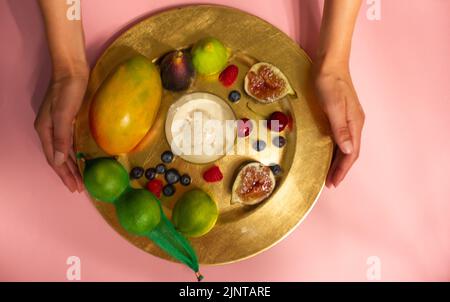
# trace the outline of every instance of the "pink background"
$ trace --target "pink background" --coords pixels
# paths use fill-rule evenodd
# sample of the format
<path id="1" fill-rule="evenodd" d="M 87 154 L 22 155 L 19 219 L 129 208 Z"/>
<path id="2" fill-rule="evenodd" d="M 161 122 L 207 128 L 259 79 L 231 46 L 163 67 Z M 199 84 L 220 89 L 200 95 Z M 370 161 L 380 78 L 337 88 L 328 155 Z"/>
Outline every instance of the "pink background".
<path id="1" fill-rule="evenodd" d="M 381 262 L 381 280 L 450 280 L 450 196 L 449 169 L 450 93 L 449 89 L 450 51 L 450 1 L 444 0 L 386 0 L 382 3 L 381 20 L 372 22 L 366 18 L 367 5 L 364 1 L 355 32 L 351 65 L 354 81 L 367 116 L 360 159 L 343 184 L 336 190 L 324 190 L 315 208 L 299 228 L 277 246 L 253 258 L 231 265 L 202 268 L 207 280 L 242 281 L 366 280 L 368 256 L 378 256 Z M 194 277 L 188 269 L 151 256 L 136 248 L 120 237 L 100 216 L 85 195 L 70 194 L 46 164 L 32 123 L 49 79 L 50 69 L 42 23 L 35 0 L 0 0 L 1 61 L 0 72 L 0 280 L 39 280 L 66 281 L 66 259 L 73 254 L 81 258 L 81 280 L 124 281 L 191 281 Z M 186 4 L 191 1 L 105 0 L 90 0 L 83 3 L 85 28 L 89 61 L 93 63 L 112 36 L 133 21 L 163 8 Z M 214 2 L 239 8 L 259 16 L 272 23 L 301 43 L 310 53 L 314 50 L 320 17 L 320 3 L 315 1 L 277 0 L 256 1 L 226 0 Z"/>

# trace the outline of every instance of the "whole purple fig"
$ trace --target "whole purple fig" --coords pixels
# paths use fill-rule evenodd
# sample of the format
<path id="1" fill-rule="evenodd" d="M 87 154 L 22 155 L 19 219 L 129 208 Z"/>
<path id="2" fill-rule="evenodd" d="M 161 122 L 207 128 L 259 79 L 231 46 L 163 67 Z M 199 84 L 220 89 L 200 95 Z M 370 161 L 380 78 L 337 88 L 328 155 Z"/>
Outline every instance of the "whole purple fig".
<path id="1" fill-rule="evenodd" d="M 172 91 L 179 91 L 188 89 L 191 84 L 195 72 L 193 66 L 191 57 L 189 53 L 181 50 L 177 50 L 169 53 L 164 56 L 160 64 L 162 84 L 165 89 Z"/>

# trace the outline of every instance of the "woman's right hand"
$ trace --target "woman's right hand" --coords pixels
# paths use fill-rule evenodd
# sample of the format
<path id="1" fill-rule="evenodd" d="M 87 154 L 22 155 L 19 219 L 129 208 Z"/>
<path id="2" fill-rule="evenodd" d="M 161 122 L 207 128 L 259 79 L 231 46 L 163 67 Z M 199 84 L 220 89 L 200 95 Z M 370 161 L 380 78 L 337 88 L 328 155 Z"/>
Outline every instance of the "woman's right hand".
<path id="1" fill-rule="evenodd" d="M 34 125 L 41 141 L 44 153 L 48 163 L 61 179 L 68 189 L 72 192 L 76 191 L 83 192 L 83 183 L 76 164 L 76 158 L 73 149 L 73 127 L 75 118 L 79 110 L 83 100 L 87 86 L 89 75 L 89 71 L 88 67 L 82 66 L 74 71 L 56 73 L 53 77 L 37 116 Z"/>
<path id="2" fill-rule="evenodd" d="M 35 121 L 35 128 L 39 135 L 47 161 L 71 192 L 83 190 L 82 180 L 77 168 L 75 155 L 73 149 L 73 123 L 83 101 L 89 77 L 89 66 L 86 59 L 83 27 L 81 20 L 74 20 L 67 18 L 67 12 L 69 8 L 68 1 L 55 1 L 39 0 L 40 6 L 44 21 L 49 49 L 52 60 L 52 79 Z"/>

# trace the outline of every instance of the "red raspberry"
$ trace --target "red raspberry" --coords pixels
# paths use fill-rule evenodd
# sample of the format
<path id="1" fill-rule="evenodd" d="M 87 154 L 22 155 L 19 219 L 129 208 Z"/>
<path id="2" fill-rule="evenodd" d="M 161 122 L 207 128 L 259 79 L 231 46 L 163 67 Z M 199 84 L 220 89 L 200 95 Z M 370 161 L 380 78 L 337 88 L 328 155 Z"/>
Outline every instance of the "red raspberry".
<path id="1" fill-rule="evenodd" d="M 251 132 L 253 128 L 253 125 L 251 121 L 247 118 L 242 118 L 242 119 L 237 121 L 237 133 L 238 137 L 247 137 Z"/>
<path id="2" fill-rule="evenodd" d="M 282 112 L 277 111 L 272 113 L 268 120 L 268 124 L 267 125 L 268 129 L 269 129 L 275 132 L 280 132 L 284 130 L 289 123 L 289 119 L 287 115 Z M 274 122 L 273 124 L 272 126 L 272 122 Z"/>
<path id="3" fill-rule="evenodd" d="M 157 179 L 153 179 L 147 183 L 147 189 L 157 197 L 160 198 L 163 186 L 163 182 L 161 180 Z"/>
<path id="4" fill-rule="evenodd" d="M 239 70 L 237 66 L 235 65 L 230 65 L 222 71 L 219 76 L 219 80 L 225 87 L 229 87 L 233 85 L 233 84 L 236 80 L 238 76 Z"/>
<path id="5" fill-rule="evenodd" d="M 293 120 L 292 115 L 289 114 L 287 115 L 288 119 L 287 129 L 291 131 L 292 131 L 294 126 L 293 123 L 294 123 Z"/>
<path id="6" fill-rule="evenodd" d="M 223 179 L 223 175 L 219 167 L 214 165 L 215 166 L 213 166 L 204 172 L 203 177 L 206 182 L 217 182 L 222 180 Z"/>

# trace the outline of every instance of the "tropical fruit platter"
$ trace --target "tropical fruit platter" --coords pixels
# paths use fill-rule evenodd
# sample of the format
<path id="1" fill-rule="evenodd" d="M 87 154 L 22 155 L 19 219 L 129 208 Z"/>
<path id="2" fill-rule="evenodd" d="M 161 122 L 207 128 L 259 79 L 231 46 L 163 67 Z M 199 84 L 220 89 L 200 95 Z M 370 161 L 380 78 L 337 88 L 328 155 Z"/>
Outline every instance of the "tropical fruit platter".
<path id="1" fill-rule="evenodd" d="M 299 224 L 312 207 L 322 189 L 331 159 L 333 147 L 328 124 L 314 96 L 310 77 L 311 61 L 294 41 L 270 24 L 256 17 L 234 9 L 219 6 L 197 5 L 173 9 L 153 15 L 135 24 L 114 39 L 98 60 L 92 71 L 86 97 L 75 123 L 74 143 L 79 167 L 88 194 L 96 207 L 108 223 L 119 233 L 133 244 L 151 254 L 188 265 L 201 278 L 199 264 L 223 264 L 245 259 L 269 248 L 282 239 Z"/>

